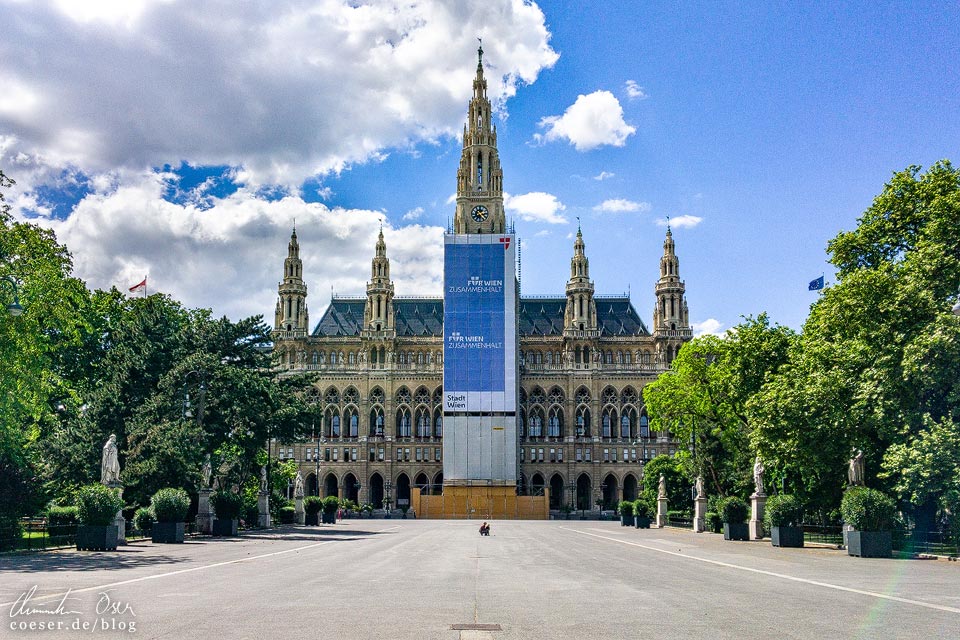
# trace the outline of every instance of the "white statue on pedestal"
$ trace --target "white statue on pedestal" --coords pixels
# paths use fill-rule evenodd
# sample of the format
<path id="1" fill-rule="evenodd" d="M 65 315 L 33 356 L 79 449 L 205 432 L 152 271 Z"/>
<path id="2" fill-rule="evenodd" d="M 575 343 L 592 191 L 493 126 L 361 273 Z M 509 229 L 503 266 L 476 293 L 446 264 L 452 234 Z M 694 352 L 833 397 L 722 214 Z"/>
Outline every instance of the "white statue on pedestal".
<path id="1" fill-rule="evenodd" d="M 662 473 L 659 478 L 658 489 L 658 499 L 664 499 L 667 497 L 666 490 L 666 485 L 665 478 Z"/>
<path id="2" fill-rule="evenodd" d="M 113 484 L 119 482 L 120 468 L 118 458 L 118 450 L 116 442 L 116 436 L 112 433 L 109 437 L 102 450 L 101 473 L 101 482 L 105 485 Z"/>
<path id="3" fill-rule="evenodd" d="M 304 487 L 303 478 L 300 470 L 298 470 L 295 480 L 294 487 L 294 497 L 299 498 L 304 497 Z"/>
<path id="4" fill-rule="evenodd" d="M 212 466 L 209 453 L 207 454 L 201 471 L 202 472 L 203 484 L 201 488 L 206 489 L 211 487 Z"/>
<path id="5" fill-rule="evenodd" d="M 267 469 L 265 465 L 261 467 L 261 476 L 260 491 L 264 493 L 268 492 L 268 488 Z"/>
<path id="6" fill-rule="evenodd" d="M 849 460 L 848 479 L 849 486 L 860 486 L 864 484 L 865 464 L 863 450 L 856 449 L 853 457 Z"/>
<path id="7" fill-rule="evenodd" d="M 695 488 L 696 498 L 701 499 L 705 498 L 705 495 L 703 483 L 703 477 L 698 475 L 696 479 Z"/>
<path id="8" fill-rule="evenodd" d="M 755 459 L 753 474 L 753 477 L 755 485 L 755 491 L 754 495 L 759 496 L 765 496 L 764 483 L 764 466 L 759 454 Z"/>

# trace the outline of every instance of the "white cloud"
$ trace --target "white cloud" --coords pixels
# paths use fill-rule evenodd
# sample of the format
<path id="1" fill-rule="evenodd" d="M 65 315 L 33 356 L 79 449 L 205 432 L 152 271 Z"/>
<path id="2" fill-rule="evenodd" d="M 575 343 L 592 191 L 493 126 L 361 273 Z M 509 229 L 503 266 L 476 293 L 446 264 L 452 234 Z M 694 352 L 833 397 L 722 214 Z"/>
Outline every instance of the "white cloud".
<path id="1" fill-rule="evenodd" d="M 520 84 L 531 83 L 557 60 L 541 8 L 522 0 L 491 0 L 482 4 L 429 0 L 414 3 L 288 0 L 281 6 L 213 0 L 198 6 L 181 0 L 4 2 L 4 36 L 0 41 L 0 134 L 13 141 L 3 160 L 23 154 L 41 169 L 36 180 L 73 166 L 88 175 L 187 162 L 194 166 L 224 165 L 244 168 L 236 175 L 251 185 L 276 183 L 296 187 L 307 177 L 342 170 L 351 164 L 380 159 L 392 148 L 409 149 L 414 144 L 459 132 L 476 65 L 476 35 L 484 38 L 489 95 L 501 107 Z M 28 185 L 27 176 L 18 174 L 17 181 Z"/>
<path id="2" fill-rule="evenodd" d="M 410 221 L 419 219 L 423 215 L 424 211 L 423 207 L 419 207 L 419 206 L 405 213 L 401 218 L 406 221 Z"/>
<path id="3" fill-rule="evenodd" d="M 614 173 L 605 171 L 601 171 L 599 174 L 593 177 L 594 180 L 601 181 L 614 177 L 615 175 Z"/>
<path id="4" fill-rule="evenodd" d="M 129 287 L 149 274 L 149 290 L 166 292 L 190 307 L 209 307 L 234 319 L 260 313 L 272 324 L 276 295 L 294 217 L 301 249 L 312 324 L 316 323 L 329 298 L 331 285 L 338 294 L 363 295 L 383 212 L 374 210 L 330 208 L 321 203 L 309 203 L 292 196 L 268 203 L 245 188 L 226 198 L 212 200 L 212 209 L 202 210 L 192 204 L 180 205 L 162 200 L 163 177 L 153 173 L 142 173 L 111 193 L 90 195 L 81 201 L 67 220 L 39 221 L 55 230 L 58 240 L 69 247 L 74 257 L 74 272 L 92 288 Z M 440 294 L 442 275 L 442 227 L 412 225 L 397 229 L 385 225 L 384 234 L 398 295 Z"/>
<path id="5" fill-rule="evenodd" d="M 504 205 L 507 210 L 518 216 L 522 221 L 541 222 L 553 224 L 564 224 L 568 222 L 560 213 L 567 208 L 554 195 L 542 192 L 530 192 L 530 193 L 514 196 L 504 193 Z"/>
<path id="6" fill-rule="evenodd" d="M 649 97 L 645 92 L 643 88 L 638 85 L 634 80 L 627 80 L 625 84 L 624 89 L 629 99 L 634 100 L 642 100 Z"/>
<path id="7" fill-rule="evenodd" d="M 609 199 L 593 207 L 594 211 L 603 212 L 615 213 L 626 212 L 648 212 L 651 208 L 650 203 L 644 202 L 638 202 L 625 199 Z"/>
<path id="8" fill-rule="evenodd" d="M 538 126 L 547 130 L 544 134 L 535 134 L 534 138 L 538 142 L 548 142 L 567 139 L 578 151 L 586 151 L 605 145 L 624 146 L 626 139 L 637 130 L 624 121 L 622 108 L 616 97 L 608 91 L 599 90 L 588 95 L 579 95 L 575 103 L 568 108 L 562 116 L 550 116 L 542 118 Z"/>
<path id="9" fill-rule="evenodd" d="M 534 237 L 545 237 L 551 235 L 551 233 L 548 229 L 544 229 L 539 231 L 534 234 Z"/>
<path id="10" fill-rule="evenodd" d="M 726 333 L 720 329 L 723 327 L 722 323 L 715 319 L 711 318 L 704 321 L 692 323 L 692 327 L 695 337 L 706 335 L 711 335 L 722 336 Z"/>
<path id="11" fill-rule="evenodd" d="M 666 219 L 667 218 L 656 219 L 656 225 L 664 227 L 670 225 L 671 227 L 680 228 L 691 228 L 697 226 L 702 222 L 703 218 L 701 217 L 690 215 L 682 215 Z"/>

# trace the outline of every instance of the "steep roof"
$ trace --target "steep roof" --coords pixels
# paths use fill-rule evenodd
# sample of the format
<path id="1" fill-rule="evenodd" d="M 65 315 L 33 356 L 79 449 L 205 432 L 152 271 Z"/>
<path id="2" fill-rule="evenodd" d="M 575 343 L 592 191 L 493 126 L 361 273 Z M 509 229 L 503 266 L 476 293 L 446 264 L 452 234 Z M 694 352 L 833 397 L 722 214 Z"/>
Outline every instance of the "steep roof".
<path id="1" fill-rule="evenodd" d="M 441 337 L 443 325 L 443 300 L 438 298 L 394 298 L 395 320 L 398 337 Z M 566 297 L 521 298 L 518 316 L 520 336 L 560 336 L 563 332 Z M 601 336 L 644 336 L 651 335 L 627 296 L 597 297 L 595 299 Z M 313 331 L 313 337 L 358 336 L 362 327 L 365 298 L 334 298 Z"/>

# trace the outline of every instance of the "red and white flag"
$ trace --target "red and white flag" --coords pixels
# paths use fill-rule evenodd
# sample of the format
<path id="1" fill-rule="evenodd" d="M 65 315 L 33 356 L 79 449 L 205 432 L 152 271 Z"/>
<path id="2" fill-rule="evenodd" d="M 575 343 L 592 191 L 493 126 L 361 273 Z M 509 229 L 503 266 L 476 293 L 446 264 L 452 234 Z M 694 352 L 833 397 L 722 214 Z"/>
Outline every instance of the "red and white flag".
<path id="1" fill-rule="evenodd" d="M 146 291 L 147 281 L 146 276 L 141 282 L 129 288 L 129 292 L 135 292 L 143 290 Z"/>

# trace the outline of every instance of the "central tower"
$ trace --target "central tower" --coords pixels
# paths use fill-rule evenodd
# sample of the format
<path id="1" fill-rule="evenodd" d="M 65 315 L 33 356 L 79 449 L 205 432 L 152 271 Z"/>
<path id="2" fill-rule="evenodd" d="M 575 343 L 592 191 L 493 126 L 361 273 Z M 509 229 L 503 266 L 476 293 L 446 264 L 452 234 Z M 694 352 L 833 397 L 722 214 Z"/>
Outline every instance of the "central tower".
<path id="1" fill-rule="evenodd" d="M 491 105 L 487 95 L 487 83 L 484 76 L 482 60 L 483 50 L 478 48 L 478 67 L 473 83 L 473 96 L 468 107 L 467 121 L 463 128 L 462 154 L 457 176 L 457 192 L 454 233 L 501 234 L 506 231 L 503 196 L 502 172 L 498 155 L 496 126 L 492 124 Z"/>
<path id="2" fill-rule="evenodd" d="M 481 47 L 463 138 L 463 150 L 457 177 L 457 201 L 453 233 L 445 234 L 444 259 L 444 338 L 443 415 L 444 507 L 447 517 L 517 517 L 517 398 L 518 394 L 516 240 L 512 233 L 507 233 L 503 205 L 502 177 L 483 68 Z"/>

